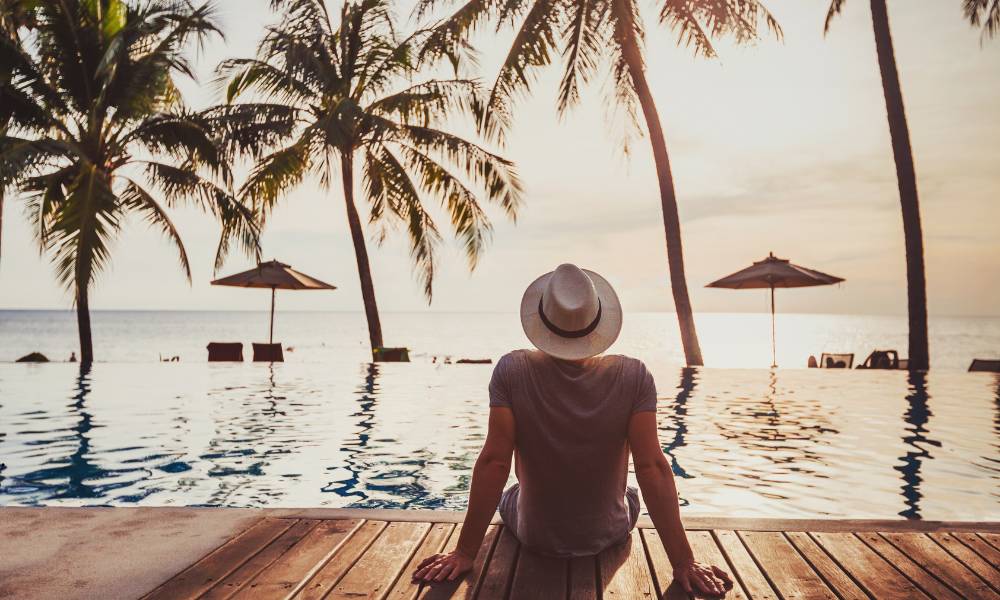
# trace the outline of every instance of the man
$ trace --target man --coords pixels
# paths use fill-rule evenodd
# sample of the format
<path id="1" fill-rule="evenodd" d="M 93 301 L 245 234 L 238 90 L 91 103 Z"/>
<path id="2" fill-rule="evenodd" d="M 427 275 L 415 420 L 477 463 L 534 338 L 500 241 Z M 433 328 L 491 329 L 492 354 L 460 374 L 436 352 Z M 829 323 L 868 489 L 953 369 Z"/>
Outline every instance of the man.
<path id="1" fill-rule="evenodd" d="M 602 276 L 567 263 L 533 281 L 524 294 L 520 311 L 523 330 L 538 350 L 510 352 L 498 361 L 489 387 L 490 409 L 487 439 L 474 468 L 468 509 L 456 550 L 424 559 L 412 576 L 416 580 L 431 582 L 453 580 L 471 569 L 496 506 L 505 525 L 527 549 L 550 556 L 565 557 L 592 555 L 627 539 L 639 516 L 638 490 L 627 487 L 628 456 L 631 449 L 635 472 L 651 518 L 665 546 L 677 581 L 686 591 L 720 595 L 733 584 L 723 569 L 697 564 L 682 526 L 673 474 L 659 444 L 656 423 L 656 393 L 653 378 L 640 360 L 619 355 L 603 355 L 620 333 L 623 313 L 615 291 Z M 518 482 L 504 492 L 513 454 Z"/>

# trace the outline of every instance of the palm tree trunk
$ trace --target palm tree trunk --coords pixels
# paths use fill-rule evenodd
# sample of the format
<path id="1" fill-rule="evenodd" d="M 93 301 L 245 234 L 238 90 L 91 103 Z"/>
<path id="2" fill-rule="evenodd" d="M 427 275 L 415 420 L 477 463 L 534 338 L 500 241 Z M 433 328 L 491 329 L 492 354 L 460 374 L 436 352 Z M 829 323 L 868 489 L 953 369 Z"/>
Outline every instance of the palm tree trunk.
<path id="1" fill-rule="evenodd" d="M 631 79 L 642 109 L 652 147 L 659 185 L 671 287 L 680 330 L 682 346 L 688 366 L 702 366 L 703 362 L 686 281 L 680 223 L 673 179 L 666 144 L 657 109 L 645 76 L 643 61 L 637 39 L 630 9 L 621 2 L 616 2 L 623 25 L 621 29 L 621 43 Z"/>
<path id="2" fill-rule="evenodd" d="M 89 298 L 88 285 L 77 286 L 76 306 L 80 347 L 80 360 L 81 366 L 88 366 L 92 364 L 93 360 L 93 348 L 89 307 Z"/>
<path id="3" fill-rule="evenodd" d="M 375 359 L 375 350 L 383 346 L 382 332 L 363 229 L 354 200 L 353 167 L 352 156 L 348 153 L 342 153 L 341 163 L 343 184 L 348 221 L 355 252 L 361 286 L 362 295 L 369 332 L 370 343 Z"/>
<path id="4" fill-rule="evenodd" d="M 913 156 L 889 24 L 885 0 L 871 0 L 874 35 L 885 100 L 901 205 L 906 254 L 909 336 L 908 358 L 910 370 L 925 370 L 929 368 L 926 286 L 921 221 Z"/>

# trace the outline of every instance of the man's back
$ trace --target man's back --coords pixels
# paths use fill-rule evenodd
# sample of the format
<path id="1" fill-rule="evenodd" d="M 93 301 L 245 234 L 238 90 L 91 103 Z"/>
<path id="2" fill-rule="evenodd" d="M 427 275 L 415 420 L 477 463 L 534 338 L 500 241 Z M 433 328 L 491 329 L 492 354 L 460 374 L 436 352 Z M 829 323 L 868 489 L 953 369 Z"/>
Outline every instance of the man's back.
<path id="1" fill-rule="evenodd" d="M 630 528 L 630 516 L 625 504 L 628 456 L 627 436 L 630 418 L 636 412 L 656 410 L 656 395 L 653 379 L 641 361 L 620 355 L 597 356 L 579 361 L 561 361 L 538 351 L 519 350 L 503 356 L 497 364 L 490 385 L 490 405 L 512 408 L 516 425 L 515 468 L 520 485 L 515 533 L 522 543 L 543 553 L 565 556 L 593 554 L 626 536 Z"/>

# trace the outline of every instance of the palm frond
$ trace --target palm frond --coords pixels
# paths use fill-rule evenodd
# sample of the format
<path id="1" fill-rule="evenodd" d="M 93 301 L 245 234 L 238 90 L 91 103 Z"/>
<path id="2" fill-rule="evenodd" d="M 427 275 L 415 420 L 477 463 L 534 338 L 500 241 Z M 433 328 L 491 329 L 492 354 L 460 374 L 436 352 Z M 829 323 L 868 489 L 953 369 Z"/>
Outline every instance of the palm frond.
<path id="1" fill-rule="evenodd" d="M 996 36 L 1000 29 L 1000 0 L 964 0 L 963 5 L 964 14 L 971 24 L 976 27 L 982 27 L 982 39 Z"/>
<path id="2" fill-rule="evenodd" d="M 563 34 L 566 41 L 563 53 L 565 64 L 564 73 L 560 83 L 557 108 L 561 115 L 578 102 L 580 86 L 588 83 L 595 74 L 604 51 L 610 42 L 605 32 L 604 22 L 606 3 L 598 0 L 579 0 L 569 4 L 569 18 Z"/>
<path id="3" fill-rule="evenodd" d="M 449 215 L 451 224 L 457 238 L 462 242 L 470 270 L 474 270 L 492 237 L 492 225 L 486 213 L 479 204 L 476 194 L 443 166 L 430 158 L 425 154 L 410 147 L 402 147 L 399 151 L 408 170 L 420 175 L 420 187 L 428 194 L 437 197 Z"/>
<path id="4" fill-rule="evenodd" d="M 841 13 L 846 2 L 846 0 L 831 0 L 824 23 L 824 34 L 829 33 L 834 18 Z"/>
<path id="5" fill-rule="evenodd" d="M 186 250 L 180 235 L 165 209 L 140 185 L 130 179 L 126 178 L 127 184 L 124 190 L 119 195 L 121 201 L 126 210 L 140 213 L 149 226 L 159 228 L 177 249 L 180 265 L 190 285 L 192 280 L 190 264 Z"/>
<path id="6" fill-rule="evenodd" d="M 501 67 L 488 99 L 481 129 L 489 137 L 502 141 L 511 124 L 511 105 L 518 92 L 526 92 L 534 78 L 536 69 L 546 66 L 551 62 L 557 39 L 557 30 L 560 18 L 560 9 L 558 0 L 535 0 L 525 17 L 521 26 Z"/>
<path id="7" fill-rule="evenodd" d="M 413 126 L 404 126 L 399 129 L 400 134 L 399 141 L 426 153 L 436 153 L 449 163 L 459 169 L 477 185 L 481 185 L 485 190 L 488 198 L 498 204 L 512 220 L 516 220 L 518 210 L 522 202 L 522 187 L 512 162 L 488 151 L 474 143 L 455 135 L 432 128 Z"/>
<path id="8" fill-rule="evenodd" d="M 398 92 L 379 98 L 364 108 L 365 112 L 406 123 L 412 123 L 428 127 L 440 120 L 459 114 L 468 114 L 476 118 L 482 116 L 482 104 L 480 100 L 481 87 L 477 79 L 452 79 L 450 80 L 432 80 L 418 83 Z"/>
<path id="9" fill-rule="evenodd" d="M 433 282 L 436 265 L 436 249 L 442 238 L 432 218 L 422 205 L 419 194 L 403 165 L 387 148 L 381 147 L 367 152 L 363 173 L 367 192 L 374 204 L 383 208 L 373 214 L 385 215 L 384 208 L 406 226 L 410 244 L 410 254 L 418 281 L 422 284 L 425 296 L 430 304 L 433 296 Z"/>
<path id="10" fill-rule="evenodd" d="M 293 144 L 273 152 L 258 161 L 239 191 L 241 197 L 250 202 L 260 211 L 261 216 L 264 220 L 282 196 L 301 182 L 309 171 L 313 163 L 311 140 L 307 137 L 301 137 Z"/>

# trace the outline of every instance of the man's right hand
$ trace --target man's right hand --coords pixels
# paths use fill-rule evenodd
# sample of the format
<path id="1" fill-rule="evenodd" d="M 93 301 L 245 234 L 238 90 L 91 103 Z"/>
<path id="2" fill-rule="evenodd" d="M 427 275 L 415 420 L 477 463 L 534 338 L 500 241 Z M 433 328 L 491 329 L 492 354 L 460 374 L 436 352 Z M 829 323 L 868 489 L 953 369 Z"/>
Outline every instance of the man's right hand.
<path id="1" fill-rule="evenodd" d="M 472 569 L 474 560 L 456 551 L 443 554 L 436 554 L 429 557 L 420 563 L 412 577 L 413 581 L 430 582 L 452 581 Z"/>
<path id="2" fill-rule="evenodd" d="M 715 566 L 706 566 L 693 561 L 686 565 L 675 568 L 673 572 L 674 580 L 689 594 L 693 592 L 717 596 L 723 596 L 733 585 L 731 578 L 724 570 Z"/>

